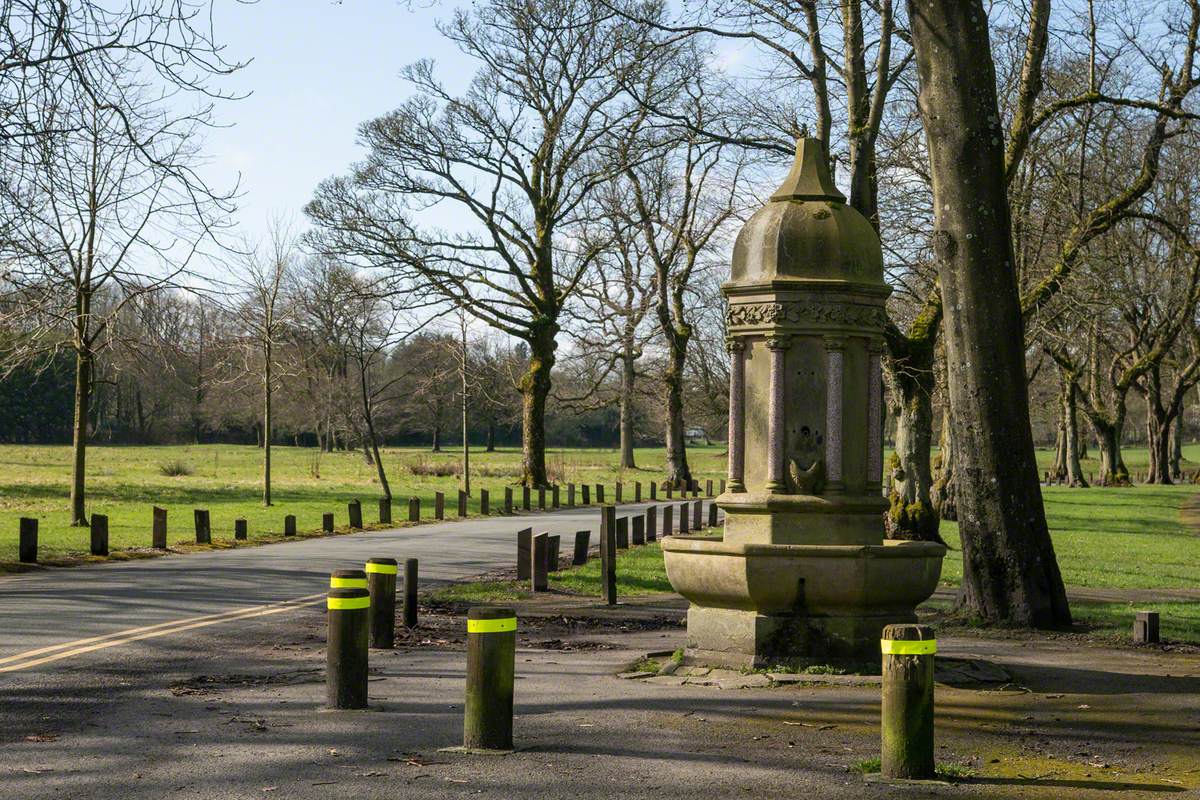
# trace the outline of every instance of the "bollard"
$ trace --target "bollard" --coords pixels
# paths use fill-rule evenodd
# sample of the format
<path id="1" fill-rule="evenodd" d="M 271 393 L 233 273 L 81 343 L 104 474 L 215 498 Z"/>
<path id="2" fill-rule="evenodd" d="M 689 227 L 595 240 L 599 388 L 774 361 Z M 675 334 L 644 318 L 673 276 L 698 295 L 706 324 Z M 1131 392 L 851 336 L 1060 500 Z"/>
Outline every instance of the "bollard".
<path id="1" fill-rule="evenodd" d="M 537 502 L 539 511 L 545 511 L 546 507 L 546 495 L 544 487 L 538 487 L 538 497 Z"/>
<path id="2" fill-rule="evenodd" d="M 575 507 L 575 484 L 569 482 L 567 485 L 567 507 Z"/>
<path id="3" fill-rule="evenodd" d="M 629 549 L 629 523 L 627 517 L 620 517 L 616 523 L 616 545 L 617 549 Z"/>
<path id="4" fill-rule="evenodd" d="M 398 569 L 396 560 L 392 558 L 371 558 L 365 564 L 370 602 L 369 647 L 377 649 L 392 649 L 394 644 L 396 581 Z"/>
<path id="5" fill-rule="evenodd" d="M 673 506 L 667 505 L 663 510 L 663 520 L 662 533 L 663 537 L 672 535 L 673 513 Z"/>
<path id="6" fill-rule="evenodd" d="M 600 535 L 601 578 L 602 590 L 602 598 L 606 604 L 613 605 L 617 604 L 616 581 L 616 556 L 617 552 L 615 507 L 607 506 L 602 509 Z"/>
<path id="7" fill-rule="evenodd" d="M 518 531 L 517 538 L 517 580 L 528 580 L 530 577 L 530 558 L 532 535 L 532 528 L 526 528 Z"/>
<path id="8" fill-rule="evenodd" d="M 504 510 L 504 514 L 510 516 L 513 514 L 513 492 L 511 487 L 505 487 Z"/>
<path id="9" fill-rule="evenodd" d="M 152 547 L 156 549 L 166 549 L 167 545 L 167 510 L 159 507 L 153 507 Z"/>
<path id="10" fill-rule="evenodd" d="M 706 479 L 705 490 L 705 495 L 710 498 L 713 497 L 713 490 L 714 484 L 712 479 Z"/>
<path id="11" fill-rule="evenodd" d="M 330 588 L 360 588 L 364 590 L 368 588 L 366 574 L 363 570 L 353 569 L 340 569 L 332 572 L 330 576 Z"/>
<path id="12" fill-rule="evenodd" d="M 464 714 L 463 748 L 467 750 L 488 751 L 512 751 L 513 694 L 515 674 L 516 618 L 514 610 L 499 608 L 473 608 L 468 611 L 467 626 L 467 669 Z"/>
<path id="13" fill-rule="evenodd" d="M 101 514 L 92 514 L 90 521 L 90 553 L 95 556 L 107 556 L 109 551 L 108 516 Z"/>
<path id="14" fill-rule="evenodd" d="M 640 481 L 635 481 L 634 488 L 634 502 L 639 504 L 642 500 L 642 485 Z"/>
<path id="15" fill-rule="evenodd" d="M 547 563 L 547 572 L 555 572 L 559 570 L 559 566 L 561 550 L 561 535 L 553 535 L 548 538 Z"/>
<path id="16" fill-rule="evenodd" d="M 577 566 L 587 564 L 590 546 L 590 531 L 578 531 L 575 535 L 575 543 L 572 564 Z"/>
<path id="17" fill-rule="evenodd" d="M 666 491 L 666 497 L 669 499 L 673 499 L 674 483 L 669 481 L 665 485 Z"/>
<path id="18" fill-rule="evenodd" d="M 614 488 L 614 504 L 621 504 L 623 495 L 623 483 L 620 481 L 616 481 Z"/>
<path id="19" fill-rule="evenodd" d="M 697 498 L 700 494 L 700 485 L 698 479 L 692 479 L 691 484 L 691 493 L 693 498 Z"/>
<path id="20" fill-rule="evenodd" d="M 486 516 L 490 515 L 490 500 L 489 491 L 485 489 L 480 489 L 480 516 Z"/>
<path id="21" fill-rule="evenodd" d="M 631 544 L 634 546 L 644 545 L 646 541 L 645 536 L 645 519 L 640 513 L 632 517 L 631 524 Z"/>
<path id="22" fill-rule="evenodd" d="M 657 506 L 649 506 L 645 512 L 646 543 L 650 543 L 655 542 L 657 538 Z"/>
<path id="23" fill-rule="evenodd" d="M 714 528 L 718 526 L 718 505 L 714 502 L 710 502 L 708 509 L 708 519 L 707 526 L 710 528 Z"/>
<path id="24" fill-rule="evenodd" d="M 211 544 L 211 533 L 210 518 L 208 510 L 202 509 L 194 509 L 194 518 L 195 540 L 197 544 Z"/>
<path id="25" fill-rule="evenodd" d="M 361 501 L 355 499 L 348 504 L 349 527 L 352 529 L 363 529 Z"/>
<path id="26" fill-rule="evenodd" d="M 420 501 L 418 497 L 410 497 L 408 504 L 408 521 L 411 523 L 419 522 L 420 518 Z"/>
<path id="27" fill-rule="evenodd" d="M 686 535 L 689 531 L 689 504 L 685 502 L 680 504 L 678 509 L 679 513 L 679 522 L 677 532 L 682 535 Z"/>
<path id="28" fill-rule="evenodd" d="M 296 536 L 297 529 L 296 524 L 296 517 L 293 515 L 286 515 L 284 519 L 284 536 L 288 537 L 292 537 Z"/>
<path id="29" fill-rule="evenodd" d="M 418 559 L 410 558 L 405 561 L 403 616 L 403 625 L 409 629 L 417 627 L 418 605 L 417 599 L 418 587 Z"/>
<path id="30" fill-rule="evenodd" d="M 720 479 L 719 490 L 720 494 L 724 494 L 726 491 L 726 479 Z"/>
<path id="31" fill-rule="evenodd" d="M 331 588 L 327 600 L 327 706 L 332 709 L 364 709 L 367 705 L 368 668 L 368 619 L 370 599 L 366 588 Z"/>
<path id="32" fill-rule="evenodd" d="M 530 559 L 531 589 L 535 592 L 547 591 L 548 585 L 547 566 L 549 533 L 543 532 L 532 537 L 532 543 L 530 551 Z"/>
<path id="33" fill-rule="evenodd" d="M 392 498 L 389 496 L 379 498 L 378 503 L 378 515 L 380 524 L 392 524 Z"/>
<path id="34" fill-rule="evenodd" d="M 597 483 L 595 487 L 596 504 L 603 505 L 605 502 L 605 496 L 604 485 Z"/>
<path id="35" fill-rule="evenodd" d="M 652 501 L 657 499 L 657 482 L 651 481 L 649 484 L 649 497 Z"/>
<path id="36" fill-rule="evenodd" d="M 884 778 L 915 779 L 930 779 L 934 777 L 934 665 L 936 646 L 933 629 L 927 625 L 895 624 L 885 626 L 882 633 L 881 773 Z"/>
<path id="37" fill-rule="evenodd" d="M 334 519 L 334 513 L 327 512 L 322 514 L 322 530 L 327 533 L 333 533 L 335 528 Z"/>
<path id="38" fill-rule="evenodd" d="M 703 515 L 703 500 L 695 500 L 693 504 L 693 508 L 692 529 L 698 531 L 702 529 Z"/>
<path id="39" fill-rule="evenodd" d="M 560 488 L 558 484 L 554 484 L 552 487 L 552 497 L 551 504 L 553 509 L 560 509 Z"/>
<path id="40" fill-rule="evenodd" d="M 19 561 L 23 563 L 36 563 L 38 558 L 38 520 L 34 518 L 19 518 Z"/>
<path id="41" fill-rule="evenodd" d="M 435 518 L 438 520 L 444 520 L 445 501 L 445 497 L 444 493 L 439 491 L 435 493 Z"/>
<path id="42" fill-rule="evenodd" d="M 586 506 L 590 505 L 590 486 L 586 484 L 581 485 L 582 505 Z"/>
<path id="43" fill-rule="evenodd" d="M 529 486 L 522 486 L 522 498 L 521 505 L 523 511 L 531 511 L 531 491 Z"/>
<path id="44" fill-rule="evenodd" d="M 458 493 L 458 508 L 457 510 L 459 518 L 465 518 L 468 512 L 467 507 L 468 495 L 465 490 L 460 489 Z"/>
<path id="45" fill-rule="evenodd" d="M 248 536 L 248 524 L 246 519 L 236 519 L 234 525 L 234 536 L 235 540 L 245 541 Z M 327 515 L 331 517 L 333 515 Z"/>
<path id="46" fill-rule="evenodd" d="M 1160 643 L 1160 617 L 1159 612 L 1151 611 L 1137 611 L 1135 615 L 1133 638 L 1134 643 L 1143 644 Z"/>

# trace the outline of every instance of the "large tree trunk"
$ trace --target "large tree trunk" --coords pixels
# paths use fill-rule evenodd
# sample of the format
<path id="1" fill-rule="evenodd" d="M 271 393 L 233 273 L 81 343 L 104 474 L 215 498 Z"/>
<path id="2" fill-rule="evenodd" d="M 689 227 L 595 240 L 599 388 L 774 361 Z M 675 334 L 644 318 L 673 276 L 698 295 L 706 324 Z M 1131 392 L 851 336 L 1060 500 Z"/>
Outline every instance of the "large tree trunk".
<path id="1" fill-rule="evenodd" d="M 948 404 L 943 404 L 943 416 L 939 442 L 939 453 L 937 469 L 932 498 L 934 508 L 941 520 L 958 521 L 958 515 L 956 497 L 957 483 L 955 479 L 955 463 L 953 443 L 951 436 L 951 418 Z"/>
<path id="2" fill-rule="evenodd" d="M 931 463 L 932 439 L 932 395 L 934 374 L 931 370 L 919 371 L 899 370 L 890 358 L 885 360 L 893 416 L 896 420 L 895 450 L 891 466 L 890 507 L 887 520 L 889 538 L 940 542 L 939 521 L 931 500 L 933 481 Z"/>
<path id="3" fill-rule="evenodd" d="M 1130 482 L 1128 471 L 1124 464 L 1121 448 L 1122 426 L 1105 421 L 1089 418 L 1096 434 L 1100 453 L 1100 465 L 1101 485 L 1108 486 L 1128 486 Z"/>
<path id="4" fill-rule="evenodd" d="M 1173 482 L 1170 472 L 1170 429 L 1174 419 L 1153 409 L 1147 416 L 1147 434 L 1149 454 L 1149 466 L 1146 483 L 1170 486 Z"/>
<path id="5" fill-rule="evenodd" d="M 686 488 L 690 485 L 692 478 L 687 458 L 683 401 L 683 375 L 686 349 L 669 339 L 668 365 L 663 377 L 667 414 L 665 434 L 666 460 L 666 480 L 674 486 Z"/>
<path id="6" fill-rule="evenodd" d="M 964 562 L 959 607 L 988 623 L 1010 622 L 1037 627 L 1069 626 L 1072 617 L 1044 515 L 1030 426 L 1021 314 L 1015 276 L 999 113 L 986 14 L 979 0 L 909 0 L 908 9 L 920 83 L 919 102 L 929 155 L 935 213 L 934 246 L 944 307 L 944 333 L 958 485 L 959 524 Z"/>
<path id="7" fill-rule="evenodd" d="M 72 526 L 86 526 L 88 522 L 86 516 L 86 456 L 90 402 L 91 374 L 93 356 L 82 340 L 77 346 L 74 403 L 73 438 L 73 459 L 71 493 L 70 497 Z"/>
<path id="8" fill-rule="evenodd" d="M 522 393 L 522 446 L 523 466 L 522 483 L 532 488 L 548 486 L 545 459 L 545 415 L 547 399 L 551 390 L 551 371 L 555 362 L 555 356 L 557 325 L 550 324 L 537 330 L 529 341 L 530 353 L 527 369 L 520 381 L 519 387 Z"/>
<path id="9" fill-rule="evenodd" d="M 1170 475 L 1175 480 L 1182 480 L 1182 470 L 1181 465 L 1182 459 L 1183 413 L 1182 408 L 1176 416 L 1172 429 L 1169 468 Z"/>
<path id="10" fill-rule="evenodd" d="M 622 378 L 619 403 L 620 467 L 624 469 L 635 469 L 634 438 L 633 398 L 636 375 L 632 356 L 627 353 L 622 359 Z"/>

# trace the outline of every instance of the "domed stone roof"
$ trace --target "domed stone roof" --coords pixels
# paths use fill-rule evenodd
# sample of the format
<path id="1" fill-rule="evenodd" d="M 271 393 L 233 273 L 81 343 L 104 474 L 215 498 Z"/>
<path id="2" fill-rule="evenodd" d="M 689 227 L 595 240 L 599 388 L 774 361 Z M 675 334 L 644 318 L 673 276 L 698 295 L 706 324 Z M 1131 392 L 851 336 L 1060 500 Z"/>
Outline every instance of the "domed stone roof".
<path id="1" fill-rule="evenodd" d="M 868 220 L 856 210 L 847 205 L 845 197 L 835 186 L 829 174 L 822 142 L 812 137 L 798 140 L 794 163 L 783 183 L 766 204 L 752 215 L 740 232 L 735 243 L 732 262 L 731 284 L 745 285 L 781 279 L 805 279 L 863 284 L 884 284 L 880 239 Z"/>

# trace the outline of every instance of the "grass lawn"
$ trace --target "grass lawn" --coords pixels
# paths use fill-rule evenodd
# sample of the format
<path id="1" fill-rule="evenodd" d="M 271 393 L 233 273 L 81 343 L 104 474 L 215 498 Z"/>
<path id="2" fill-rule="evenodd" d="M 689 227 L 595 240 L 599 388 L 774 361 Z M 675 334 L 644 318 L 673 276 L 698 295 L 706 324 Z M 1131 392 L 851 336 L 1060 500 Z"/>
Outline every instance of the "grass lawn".
<path id="1" fill-rule="evenodd" d="M 88 513 L 108 514 L 111 549 L 150 547 L 151 506 L 158 505 L 168 510 L 170 544 L 194 543 L 193 508 L 209 508 L 214 539 L 232 539 L 234 519 L 247 518 L 250 540 L 268 541 L 281 535 L 284 515 L 296 514 L 301 535 L 320 530 L 322 512 L 334 511 L 339 529 L 347 524 L 347 502 L 361 498 L 365 523 L 375 522 L 380 491 L 373 468 L 356 452 L 318 455 L 312 448 L 273 447 L 273 506 L 264 509 L 261 499 L 261 451 L 254 446 L 204 445 L 198 446 L 93 447 L 88 450 Z M 70 447 L 64 446 L 0 446 L 0 571 L 17 560 L 18 518 L 27 516 L 39 518 L 40 557 L 46 561 L 88 553 L 89 531 L 69 526 Z M 456 516 L 459 477 L 415 475 L 411 467 L 458 464 L 461 452 L 453 450 L 435 454 L 419 448 L 396 448 L 383 452 L 393 496 L 393 520 L 407 520 L 407 498 L 421 497 L 422 518 L 433 519 L 435 492 L 445 492 L 448 519 Z M 663 449 L 638 449 L 639 470 L 618 471 L 616 450 L 580 449 L 550 451 L 547 460 L 552 477 L 562 483 L 606 483 L 609 500 L 617 479 L 628 485 L 627 499 L 633 498 L 633 481 L 641 481 L 647 494 L 649 482 L 662 476 Z M 504 487 L 513 485 L 520 473 L 520 449 L 508 448 L 489 453 L 473 449 L 471 514 L 478 514 L 479 489 L 489 490 L 492 513 L 503 506 Z M 719 479 L 725 470 L 723 446 L 690 448 L 689 459 L 696 477 Z M 192 474 L 168 477 L 160 467 L 177 461 L 189 468 Z"/>

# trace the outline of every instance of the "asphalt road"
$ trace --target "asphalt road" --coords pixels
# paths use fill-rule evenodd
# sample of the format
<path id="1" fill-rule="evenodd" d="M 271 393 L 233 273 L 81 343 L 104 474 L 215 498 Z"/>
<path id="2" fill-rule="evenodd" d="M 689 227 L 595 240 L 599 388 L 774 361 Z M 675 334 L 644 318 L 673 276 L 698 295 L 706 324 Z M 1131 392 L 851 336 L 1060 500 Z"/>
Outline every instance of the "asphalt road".
<path id="1" fill-rule="evenodd" d="M 570 553 L 575 530 L 592 530 L 594 544 L 598 543 L 599 509 L 593 507 L 507 517 L 491 517 L 234 549 L 34 572 L 0 578 L 0 686 L 4 685 L 3 673 L 53 670 L 64 666 L 129 656 L 118 652 L 152 640 L 160 647 L 168 637 L 240 624 L 323 602 L 331 569 L 359 567 L 370 557 L 419 558 L 422 586 L 512 567 L 516 556 L 516 532 L 526 527 L 563 535 L 563 553 Z M 644 510 L 649 504 L 624 504 L 617 509 L 620 516 Z"/>

